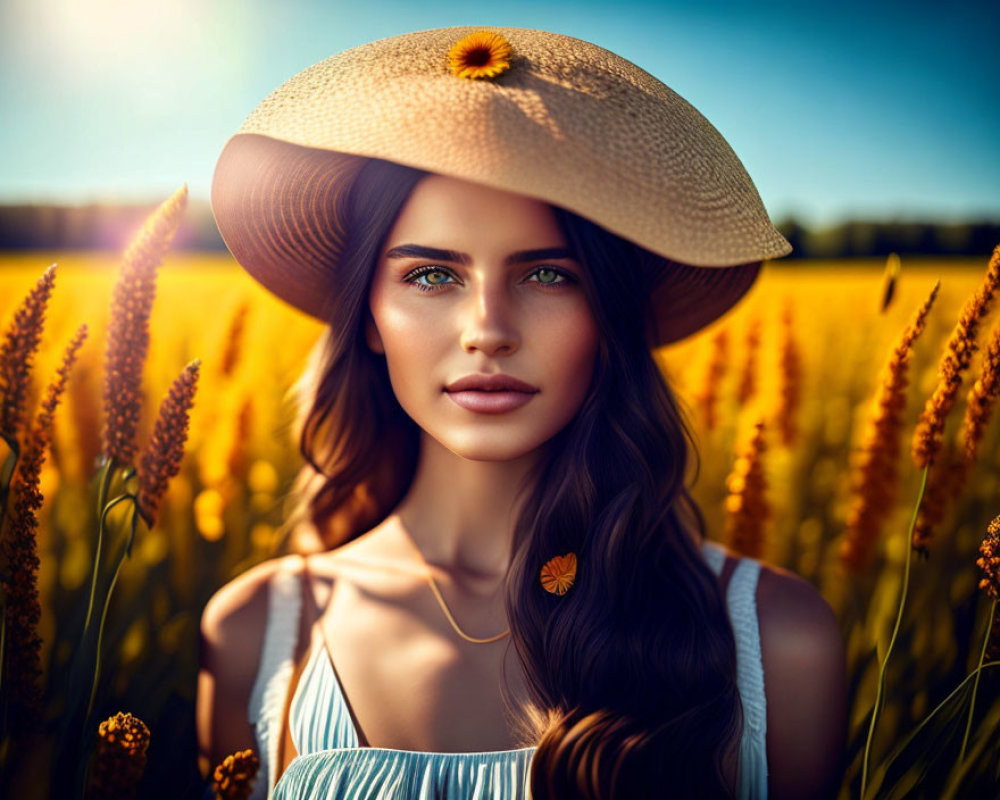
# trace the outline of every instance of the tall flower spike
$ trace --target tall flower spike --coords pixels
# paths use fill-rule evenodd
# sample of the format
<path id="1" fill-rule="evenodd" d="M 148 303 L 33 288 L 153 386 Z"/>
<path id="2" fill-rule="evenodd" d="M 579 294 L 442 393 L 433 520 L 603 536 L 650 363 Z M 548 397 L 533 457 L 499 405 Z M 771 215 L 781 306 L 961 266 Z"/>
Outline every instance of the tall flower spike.
<path id="1" fill-rule="evenodd" d="M 231 475 L 238 476 L 245 475 L 249 465 L 249 461 L 253 416 L 253 394 L 247 394 L 243 398 L 234 426 L 234 435 L 227 460 L 227 467 Z"/>
<path id="2" fill-rule="evenodd" d="M 246 800 L 252 792 L 254 784 L 260 765 L 259 759 L 251 749 L 247 749 L 226 756 L 222 763 L 217 766 L 213 772 L 212 787 L 216 800 Z"/>
<path id="3" fill-rule="evenodd" d="M 219 370 L 223 376 L 231 376 L 239 360 L 245 333 L 245 323 L 250 304 L 244 301 L 232 315 L 226 337 L 225 344 Z"/>
<path id="4" fill-rule="evenodd" d="M 949 466 L 950 474 L 947 487 L 936 486 L 938 504 L 942 511 L 937 515 L 943 517 L 944 503 L 958 500 L 965 485 L 998 395 L 1000 391 L 1000 326 L 996 326 L 984 357 L 980 373 L 967 395 L 965 411 L 959 435 L 961 455 L 954 458 Z M 918 518 L 917 527 L 928 526 Z M 938 470 L 936 463 L 931 470 L 932 475 Z M 948 490 L 947 497 L 942 494 L 943 488 Z M 924 514 L 925 520 L 932 515 Z M 928 475 L 929 485 L 932 478 Z"/>
<path id="5" fill-rule="evenodd" d="M 736 458 L 733 470 L 726 481 L 730 494 L 726 500 L 726 534 L 727 544 L 741 554 L 753 558 L 762 557 L 765 543 L 764 531 L 766 522 L 772 515 L 766 496 L 766 483 L 763 468 L 762 454 L 766 451 L 763 433 L 764 421 L 757 421 L 754 426 L 754 431 L 744 453 Z"/>
<path id="6" fill-rule="evenodd" d="M 746 347 L 746 354 L 737 394 L 737 401 L 739 406 L 744 406 L 754 394 L 756 386 L 757 357 L 761 338 L 761 321 L 760 317 L 754 317 L 748 326 L 745 337 Z"/>
<path id="7" fill-rule="evenodd" d="M 492 78 L 510 69 L 511 44 L 498 33 L 486 31 L 477 31 L 462 38 L 451 47 L 448 55 L 450 68 L 453 74 L 459 77 L 472 79 Z"/>
<path id="8" fill-rule="evenodd" d="M 983 576 L 979 583 L 978 588 L 995 600 L 1000 600 L 1000 514 L 990 522 L 987 528 L 987 533 L 979 547 L 980 556 L 975 563 L 980 567 Z"/>
<path id="9" fill-rule="evenodd" d="M 41 508 L 40 475 L 46 451 L 50 445 L 55 414 L 78 351 L 88 333 L 85 325 L 80 327 L 64 352 L 62 363 L 48 387 L 39 412 L 26 439 L 25 447 L 12 483 L 13 504 L 10 524 L 0 543 L 8 573 L 5 583 L 5 690 L 11 701 L 10 711 L 16 729 L 39 730 L 41 723 L 41 696 L 38 681 L 41 675 L 40 638 L 37 632 L 41 611 L 38 595 L 37 577 L 40 561 L 38 556 L 36 511 Z"/>
<path id="10" fill-rule="evenodd" d="M 1000 600 L 1000 514 L 988 525 L 986 535 L 979 548 L 980 557 L 976 563 L 982 571 L 983 577 L 977 586 L 995 601 L 989 605 L 993 613 L 989 623 L 990 627 L 986 642 L 985 657 L 993 661 L 1000 656 L 1000 617 L 995 613 L 996 601 Z"/>
<path id="11" fill-rule="evenodd" d="M 76 367 L 74 377 L 67 387 L 68 394 L 68 409 L 75 436 L 70 460 L 73 465 L 66 477 L 82 487 L 90 480 L 98 466 L 98 459 L 101 452 L 100 428 L 93 422 L 100 419 L 100 354 L 90 350 Z"/>
<path id="12" fill-rule="evenodd" d="M 911 546 L 923 559 L 929 557 L 929 549 L 933 539 L 934 532 L 945 519 L 950 499 L 958 495 L 965 472 L 964 463 L 954 442 L 949 440 L 939 452 L 929 470 L 925 492 L 919 508 L 912 535 Z"/>
<path id="13" fill-rule="evenodd" d="M 939 367 L 937 385 L 932 395 L 927 401 L 914 432 L 912 448 L 912 457 L 919 470 L 932 462 L 940 449 L 947 416 L 954 404 L 962 379 L 962 373 L 968 368 L 973 354 L 978 348 L 976 341 L 980 321 L 988 315 L 995 294 L 1000 283 L 1000 244 L 995 249 L 989 263 L 986 275 L 982 283 L 964 305 L 957 323 L 946 345 Z"/>
<path id="14" fill-rule="evenodd" d="M 40 341 L 47 305 L 54 285 L 56 263 L 48 267 L 16 311 L 12 322 L 0 347 L 0 433 L 10 441 L 17 441 L 26 415 L 25 406 L 30 379 L 31 362 Z"/>
<path id="15" fill-rule="evenodd" d="M 84 324 L 79 327 L 65 349 L 62 361 L 55 377 L 49 385 L 25 448 L 23 464 L 19 471 L 25 476 L 28 469 L 36 466 L 40 469 L 51 440 L 54 423 L 54 415 L 66 387 L 70 374 L 76 361 L 78 352 L 88 334 L 88 327 Z"/>
<path id="16" fill-rule="evenodd" d="M 901 263 L 898 254 L 894 253 L 890 253 L 888 257 L 884 272 L 882 298 L 880 305 L 880 313 L 884 313 L 890 304 L 895 294 L 895 288 L 900 273 Z"/>
<path id="17" fill-rule="evenodd" d="M 840 547 L 840 563 L 848 572 L 858 572 L 868 567 L 882 524 L 894 504 L 902 432 L 906 405 L 907 373 L 914 343 L 924 330 L 927 317 L 940 287 L 938 280 L 928 297 L 916 311 L 894 346 L 880 378 L 871 419 L 867 427 L 859 465 L 852 489 L 854 500 L 848 515 L 847 528 Z"/>
<path id="18" fill-rule="evenodd" d="M 104 388 L 103 386 L 104 424 L 102 431 L 102 455 L 120 466 L 131 465 L 136 453 L 135 435 L 144 399 L 142 388 L 142 374 L 149 343 L 149 317 L 155 296 L 157 271 L 176 231 L 187 200 L 186 183 L 151 214 L 141 231 L 126 250 L 121 271 L 113 291 L 107 339 Z"/>
<path id="19" fill-rule="evenodd" d="M 147 447 L 141 459 L 138 501 L 139 509 L 150 529 L 155 523 L 158 507 L 166 491 L 169 482 L 179 471 L 184 452 L 189 423 L 189 412 L 193 404 L 199 374 L 200 360 L 195 359 L 189 363 L 175 380 L 161 403 L 157 419 Z"/>
<path id="20" fill-rule="evenodd" d="M 779 405 L 776 416 L 783 444 L 788 447 L 794 444 L 798 431 L 796 419 L 802 392 L 802 359 L 798 344 L 795 338 L 792 315 L 792 308 L 790 300 L 786 300 L 782 314 L 780 342 L 780 392 Z"/>
<path id="21" fill-rule="evenodd" d="M 706 430 L 714 430 L 718 420 L 717 407 L 721 384 L 725 374 L 726 365 L 728 361 L 728 334 L 726 329 L 720 329 L 712 339 L 712 351 L 710 357 L 703 387 L 696 399 L 702 407 Z"/>
<path id="22" fill-rule="evenodd" d="M 1000 390 L 1000 325 L 996 325 L 984 356 L 981 372 L 968 394 L 962 426 L 963 451 L 964 463 L 968 466 L 974 462 L 977 450 L 982 438 Z"/>
<path id="23" fill-rule="evenodd" d="M 91 796 L 121 800 L 135 797 L 138 785 L 145 770 L 150 739 L 150 731 L 142 720 L 128 712 L 119 712 L 114 716 L 102 722 L 99 726 L 90 786 Z"/>

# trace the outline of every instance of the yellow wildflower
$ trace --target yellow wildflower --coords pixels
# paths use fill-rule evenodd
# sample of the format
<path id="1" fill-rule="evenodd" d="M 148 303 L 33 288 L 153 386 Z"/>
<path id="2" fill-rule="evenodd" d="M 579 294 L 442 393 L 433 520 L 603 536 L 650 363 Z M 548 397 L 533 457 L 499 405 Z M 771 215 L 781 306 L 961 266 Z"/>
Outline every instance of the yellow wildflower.
<path id="1" fill-rule="evenodd" d="M 487 31 L 479 31 L 467 35 L 453 45 L 448 54 L 451 71 L 458 77 L 473 79 L 494 77 L 510 69 L 510 59 L 512 48 L 508 41 L 499 34 Z"/>

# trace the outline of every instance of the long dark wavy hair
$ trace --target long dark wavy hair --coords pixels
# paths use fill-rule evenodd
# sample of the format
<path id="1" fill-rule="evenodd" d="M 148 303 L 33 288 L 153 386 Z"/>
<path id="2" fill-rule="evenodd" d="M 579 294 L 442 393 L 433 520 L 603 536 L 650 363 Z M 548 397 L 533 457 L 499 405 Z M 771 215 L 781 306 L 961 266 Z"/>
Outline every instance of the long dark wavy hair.
<path id="1" fill-rule="evenodd" d="M 512 557 L 503 589 L 513 643 L 529 686 L 529 706 L 510 711 L 522 746 L 537 746 L 531 769 L 531 792 L 535 800 L 578 798 L 598 800 L 676 797 L 731 798 L 743 717 L 736 679 L 736 646 L 720 585 L 699 551 L 706 523 L 684 484 L 689 451 L 698 456 L 689 427 L 651 352 L 651 291 L 668 270 L 695 269 L 670 262 L 561 207 L 552 206 L 562 233 L 584 263 L 583 284 L 599 330 L 599 353 L 592 384 L 578 413 L 549 443 L 527 485 L 524 505 L 513 530 Z M 294 503 L 285 530 L 293 532 L 292 549 L 332 549 L 384 520 L 406 493 L 416 470 L 420 429 L 404 412 L 392 392 L 384 355 L 371 352 L 365 342 L 367 300 L 380 248 L 410 193 L 427 172 L 371 158 L 336 202 L 349 233 L 328 305 L 328 326 L 292 391 L 298 407 L 294 428 L 305 464 L 288 498 Z M 573 589 L 562 597 L 545 591 L 538 580 L 541 564 L 570 550 L 578 555 Z"/>

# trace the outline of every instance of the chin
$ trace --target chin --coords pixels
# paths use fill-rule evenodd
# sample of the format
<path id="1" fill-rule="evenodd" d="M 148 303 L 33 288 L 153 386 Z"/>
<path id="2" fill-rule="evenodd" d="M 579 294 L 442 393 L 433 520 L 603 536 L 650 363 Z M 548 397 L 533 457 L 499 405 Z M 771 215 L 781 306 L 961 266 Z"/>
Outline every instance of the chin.
<path id="1" fill-rule="evenodd" d="M 481 462 L 509 462 L 529 456 L 538 451 L 547 440 L 541 439 L 523 440 L 519 441 L 507 435 L 486 437 L 478 436 L 471 436 L 467 438 L 438 441 L 451 452 L 465 460 Z"/>

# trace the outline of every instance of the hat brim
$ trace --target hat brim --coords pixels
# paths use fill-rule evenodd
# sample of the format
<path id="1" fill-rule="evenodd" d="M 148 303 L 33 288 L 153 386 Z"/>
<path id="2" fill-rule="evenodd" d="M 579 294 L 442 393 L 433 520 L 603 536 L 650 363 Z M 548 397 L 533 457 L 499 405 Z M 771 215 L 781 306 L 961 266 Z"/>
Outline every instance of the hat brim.
<path id="1" fill-rule="evenodd" d="M 343 220 L 337 218 L 338 196 L 349 189 L 354 177 L 369 159 L 364 156 L 302 146 L 256 134 L 236 134 L 225 144 L 213 177 L 211 200 L 216 222 L 225 244 L 244 269 L 276 296 L 317 319 L 329 323 L 327 311 L 333 284 L 331 277 L 342 254 L 346 237 Z M 667 345 L 689 336 L 723 315 L 743 297 L 755 281 L 762 262 L 710 268 L 677 263 L 658 285 L 651 299 L 656 325 L 654 346 Z"/>

